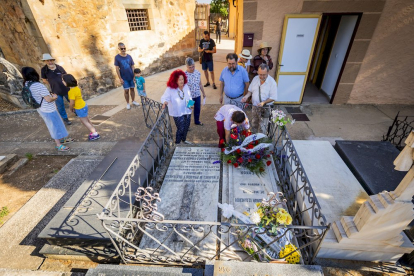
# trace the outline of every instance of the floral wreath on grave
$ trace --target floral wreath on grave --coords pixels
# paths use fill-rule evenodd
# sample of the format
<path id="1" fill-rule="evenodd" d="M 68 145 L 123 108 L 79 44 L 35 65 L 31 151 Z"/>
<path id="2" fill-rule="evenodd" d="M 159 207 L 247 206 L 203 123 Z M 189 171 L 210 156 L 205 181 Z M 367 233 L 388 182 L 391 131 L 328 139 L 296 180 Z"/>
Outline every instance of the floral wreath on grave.
<path id="1" fill-rule="evenodd" d="M 270 150 L 274 147 L 273 146 L 270 139 L 262 133 L 252 134 L 250 130 L 246 130 L 239 126 L 233 124 L 230 133 L 230 139 L 226 144 L 223 138 L 220 140 L 221 154 L 221 158 L 223 162 L 234 166 L 235 168 L 244 167 L 259 176 L 263 176 L 266 172 L 265 167 L 271 165 L 272 155 L 274 152 Z"/>
<path id="2" fill-rule="evenodd" d="M 284 129 L 285 125 L 290 124 L 294 124 L 295 122 L 294 118 L 292 121 L 282 110 L 275 109 L 277 110 L 272 110 L 271 115 L 271 119 L 280 129 Z"/>
<path id="3" fill-rule="evenodd" d="M 290 231 L 286 228 L 280 227 L 292 224 L 292 218 L 285 208 L 282 208 L 286 201 L 283 197 L 282 193 L 276 193 L 270 192 L 267 198 L 256 204 L 257 209 L 250 214 L 245 211 L 243 214 L 235 210 L 233 206 L 228 204 L 218 204 L 222 211 L 223 216 L 236 223 L 254 224 L 258 227 L 248 227 L 240 226 L 237 230 L 238 244 L 253 258 L 258 261 L 265 262 L 273 262 L 295 264 L 300 262 L 301 256 Z M 279 240 L 274 242 L 275 238 Z"/>

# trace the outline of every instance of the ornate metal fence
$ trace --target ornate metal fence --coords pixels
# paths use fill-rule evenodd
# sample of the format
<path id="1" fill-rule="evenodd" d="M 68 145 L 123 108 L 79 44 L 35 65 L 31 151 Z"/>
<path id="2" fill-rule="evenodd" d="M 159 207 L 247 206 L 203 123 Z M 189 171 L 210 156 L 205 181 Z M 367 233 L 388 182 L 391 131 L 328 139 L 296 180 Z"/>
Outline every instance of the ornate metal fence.
<path id="1" fill-rule="evenodd" d="M 293 224 L 286 227 L 277 227 L 280 231 L 277 236 L 252 224 L 225 222 L 193 221 L 165 220 L 162 214 L 157 213 L 157 203 L 161 200 L 158 193 L 161 187 L 156 176 L 162 178 L 163 174 L 160 169 L 166 161 L 166 156 L 173 150 L 171 127 L 167 110 L 160 110 L 160 104 L 147 99 L 143 105 L 144 113 L 149 115 L 145 118 L 157 118 L 149 135 L 107 203 L 103 212 L 98 216 L 111 239 L 117 251 L 124 263 L 141 263 L 187 265 L 191 265 L 203 263 L 208 260 L 230 260 L 249 261 L 259 255 L 265 256 L 265 260 L 279 257 L 269 255 L 269 249 L 281 243 L 288 236 L 295 241 L 301 256 L 301 262 L 305 264 L 312 264 L 322 242 L 329 227 L 322 213 L 318 202 L 298 157 L 286 128 L 282 130 L 273 126 L 271 121 L 268 129 L 272 131 L 273 142 L 276 149 L 273 157 L 277 168 L 280 181 L 280 185 L 288 200 L 288 207 L 293 219 Z M 256 237 L 265 234 L 270 238 L 260 247 L 248 254 L 242 250 L 240 246 L 248 233 L 253 233 Z"/>
<path id="2" fill-rule="evenodd" d="M 404 147 L 403 143 L 410 133 L 410 132 L 414 130 L 414 116 L 399 116 L 399 112 L 395 118 L 392 125 L 389 128 L 387 134 L 383 136 L 383 140 L 381 141 L 388 141 L 395 145 L 401 151 Z"/>
<path id="3" fill-rule="evenodd" d="M 151 129 L 154 125 L 160 115 L 162 111 L 162 103 L 153 100 L 146 97 L 141 96 L 142 110 L 143 110 L 144 120 L 147 127 Z"/>

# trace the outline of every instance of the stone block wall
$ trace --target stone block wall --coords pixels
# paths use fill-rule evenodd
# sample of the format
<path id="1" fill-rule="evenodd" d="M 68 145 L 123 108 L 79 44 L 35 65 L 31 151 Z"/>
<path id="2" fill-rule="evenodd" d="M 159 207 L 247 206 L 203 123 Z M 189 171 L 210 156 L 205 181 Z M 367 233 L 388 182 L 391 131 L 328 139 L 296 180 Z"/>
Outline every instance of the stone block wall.
<path id="1" fill-rule="evenodd" d="M 39 58 L 42 52 L 41 46 L 36 38 L 36 31 L 31 23 L 29 19 L 30 15 L 28 15 L 24 12 L 24 8 L 21 0 L 2 0 L 0 6 L 0 47 L 6 59 L 10 62 L 16 65 L 34 67 L 38 69 L 41 64 Z"/>
<path id="2" fill-rule="evenodd" d="M 293 0 L 289 1 L 275 0 L 243 0 L 243 29 L 237 33 L 239 42 L 244 33 L 254 33 L 254 45 L 250 49 L 253 55 L 257 55 L 257 48 L 261 42 L 266 41 L 273 47 L 270 53 L 275 65 L 278 58 L 283 27 L 284 18 L 286 14 L 356 13 L 363 13 L 333 101 L 334 104 L 414 104 L 414 99 L 412 91 L 414 84 L 413 72 L 411 64 L 414 57 L 414 37 L 412 33 L 414 26 L 414 7 L 411 0 L 351 0 L 335 1 L 313 0 Z M 276 75 L 276 67 L 271 72 L 272 77 Z M 242 47 L 238 44 L 236 50 L 241 51 Z"/>
<path id="3" fill-rule="evenodd" d="M 56 63 L 64 67 L 67 72 L 72 74 L 77 78 L 86 98 L 98 93 L 102 93 L 120 85 L 115 73 L 114 58 L 118 53 L 117 44 L 122 41 L 127 47 L 127 53 L 131 55 L 135 63 L 135 67 L 143 70 L 145 74 L 150 74 L 180 65 L 186 55 L 194 55 L 196 51 L 194 33 L 194 18 L 195 2 L 191 0 L 97 0 L 93 1 L 73 0 L 49 0 L 45 1 L 33 0 L 17 0 L 23 1 L 21 6 L 28 6 L 20 16 L 13 16 L 21 21 L 28 21 L 35 25 L 41 35 L 32 34 L 16 35 L 14 28 L 19 28 L 19 24 L 13 22 L 8 25 L 14 25 L 0 32 L 7 42 L 0 42 L 1 47 L 7 60 L 10 56 L 12 62 L 22 66 L 35 63 L 40 70 L 41 53 L 48 52 L 56 59 Z M 148 9 L 150 30 L 138 31 L 130 31 L 125 9 Z M 8 8 L 13 6 L 16 0 L 3 0 Z M 27 47 L 32 47 L 27 55 L 23 54 Z M 41 48 L 42 40 L 46 46 Z"/>

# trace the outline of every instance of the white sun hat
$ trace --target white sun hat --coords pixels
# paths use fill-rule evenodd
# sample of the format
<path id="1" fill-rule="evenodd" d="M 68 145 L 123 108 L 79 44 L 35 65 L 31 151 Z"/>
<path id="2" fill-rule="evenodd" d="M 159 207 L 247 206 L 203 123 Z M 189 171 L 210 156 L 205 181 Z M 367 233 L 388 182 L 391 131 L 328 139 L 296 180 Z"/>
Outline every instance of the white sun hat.
<path id="1" fill-rule="evenodd" d="M 244 49 L 240 55 L 240 57 L 244 58 L 245 59 L 252 59 L 252 55 L 251 55 L 249 50 L 245 49 Z"/>
<path id="2" fill-rule="evenodd" d="M 43 56 L 42 61 L 51 60 L 56 60 L 48 53 L 47 53 L 43 54 Z"/>

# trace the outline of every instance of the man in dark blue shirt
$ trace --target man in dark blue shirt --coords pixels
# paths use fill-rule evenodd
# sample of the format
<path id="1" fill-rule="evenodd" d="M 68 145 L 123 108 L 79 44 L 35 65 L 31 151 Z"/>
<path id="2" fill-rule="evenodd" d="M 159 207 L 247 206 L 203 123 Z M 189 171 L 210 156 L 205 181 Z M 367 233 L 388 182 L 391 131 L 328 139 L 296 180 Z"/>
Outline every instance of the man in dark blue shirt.
<path id="1" fill-rule="evenodd" d="M 126 100 L 127 104 L 127 109 L 130 109 L 129 96 L 130 94 L 132 101 L 133 105 L 139 106 L 139 103 L 135 102 L 135 80 L 133 70 L 134 72 L 134 62 L 131 56 L 126 53 L 126 46 L 122 43 L 118 43 L 119 54 L 115 56 L 115 60 L 114 63 L 118 77 L 124 89 L 124 96 Z"/>
<path id="2" fill-rule="evenodd" d="M 56 104 L 57 109 L 62 118 L 67 125 L 72 125 L 68 118 L 65 108 L 64 103 L 64 97 L 69 103 L 68 94 L 69 88 L 64 85 L 62 81 L 62 76 L 67 73 L 64 68 L 56 64 L 55 63 L 55 59 L 49 54 L 43 54 L 43 60 L 46 64 L 41 70 L 41 78 L 45 84 L 49 84 L 51 89 L 52 93 L 57 95 Z"/>

